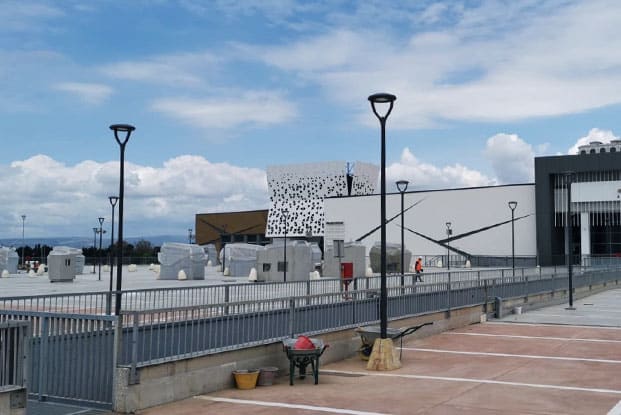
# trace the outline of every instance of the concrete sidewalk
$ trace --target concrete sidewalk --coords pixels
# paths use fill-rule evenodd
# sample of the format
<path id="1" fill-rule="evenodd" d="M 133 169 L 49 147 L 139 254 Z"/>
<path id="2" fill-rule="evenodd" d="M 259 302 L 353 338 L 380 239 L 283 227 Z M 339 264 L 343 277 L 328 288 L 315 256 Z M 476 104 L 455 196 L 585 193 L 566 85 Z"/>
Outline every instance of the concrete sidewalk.
<path id="1" fill-rule="evenodd" d="M 262 414 L 429 414 L 606 414 L 617 405 L 621 408 L 621 379 L 618 375 L 621 364 L 621 327 L 621 290 L 610 290 L 575 302 L 576 310 L 565 310 L 566 305 L 545 308 L 483 324 L 478 324 L 420 339 L 405 340 L 404 344 L 401 369 L 388 372 L 367 371 L 365 362 L 356 357 L 321 367 L 318 385 L 314 385 L 311 376 L 303 380 L 296 378 L 293 386 L 288 385 L 288 376 L 280 376 L 273 386 L 262 386 L 249 390 L 228 389 L 141 411 L 143 415 L 181 415 L 215 413 L 224 415 L 245 413 Z"/>

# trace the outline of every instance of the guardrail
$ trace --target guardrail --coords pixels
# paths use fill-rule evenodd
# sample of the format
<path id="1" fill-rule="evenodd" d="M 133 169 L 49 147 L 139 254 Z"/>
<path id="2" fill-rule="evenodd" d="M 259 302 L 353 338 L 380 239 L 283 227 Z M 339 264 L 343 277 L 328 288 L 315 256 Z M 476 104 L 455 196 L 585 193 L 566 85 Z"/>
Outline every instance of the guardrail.
<path id="1" fill-rule="evenodd" d="M 0 323 L 0 388 L 7 386 L 16 386 L 25 387 L 28 379 L 28 360 L 30 341 L 29 323 L 24 321 L 6 321 Z"/>

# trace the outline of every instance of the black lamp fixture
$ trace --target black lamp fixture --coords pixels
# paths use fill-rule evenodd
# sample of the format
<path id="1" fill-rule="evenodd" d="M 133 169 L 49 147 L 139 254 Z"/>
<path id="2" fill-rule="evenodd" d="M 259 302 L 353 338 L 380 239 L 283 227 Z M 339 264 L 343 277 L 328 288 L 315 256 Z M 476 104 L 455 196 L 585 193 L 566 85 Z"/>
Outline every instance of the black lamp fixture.
<path id="1" fill-rule="evenodd" d="M 102 260 L 101 259 L 102 241 L 102 237 L 104 232 L 103 229 L 103 225 L 105 218 L 103 217 L 99 217 L 98 219 L 100 226 L 98 231 L 99 235 L 99 241 L 98 262 L 98 280 L 101 280 L 101 264 Z"/>
<path id="2" fill-rule="evenodd" d="M 405 249 L 404 240 L 404 194 L 406 191 L 410 181 L 404 180 L 400 180 L 395 183 L 401 195 L 401 283 L 402 289 L 404 286 L 404 275 L 405 271 L 404 264 L 404 253 Z"/>
<path id="3" fill-rule="evenodd" d="M 109 259 L 110 266 L 109 283 L 109 292 L 107 302 L 107 314 L 110 315 L 111 311 L 111 300 L 113 284 L 113 261 L 115 249 L 114 248 L 114 227 L 115 211 L 115 207 L 119 199 L 117 196 L 109 196 L 109 201 L 112 209 L 111 224 L 111 237 Z"/>
<path id="4" fill-rule="evenodd" d="M 24 263 L 25 265 L 24 259 L 25 261 L 25 223 L 26 215 L 24 214 L 21 215 L 22 221 L 22 253 L 21 257 L 22 263 L 22 268 L 24 268 Z"/>
<path id="5" fill-rule="evenodd" d="M 283 208 L 282 210 L 281 208 L 281 213 L 284 220 L 284 250 L 283 277 L 283 281 L 286 282 L 287 280 L 287 246 L 286 248 L 287 242 L 287 220 L 288 210 L 287 208 Z"/>
<path id="6" fill-rule="evenodd" d="M 98 229 L 97 227 L 93 227 L 94 238 L 93 249 L 93 254 L 96 255 L 97 246 L 96 243 L 96 239 L 98 231 Z M 93 258 L 93 268 L 92 273 L 95 274 L 96 266 L 96 260 L 97 259 Z"/>
<path id="7" fill-rule="evenodd" d="M 574 172 L 566 172 L 563 173 L 565 184 L 567 188 L 567 211 L 565 227 L 566 241 L 566 252 L 568 275 L 569 301 L 569 306 L 565 309 L 572 310 L 576 310 L 573 306 L 573 274 L 572 261 L 573 241 L 571 217 L 572 217 L 571 204 L 571 187 L 574 176 Z"/>
<path id="8" fill-rule="evenodd" d="M 119 190 L 118 196 L 119 198 L 119 213 L 118 236 L 118 246 L 116 250 L 117 268 L 116 294 L 115 313 L 118 317 L 120 313 L 121 307 L 122 273 L 123 243 L 123 236 L 124 190 L 124 171 L 125 149 L 127 143 L 135 127 L 128 124 L 114 124 L 109 127 L 114 133 L 114 136 L 120 148 L 120 167 Z M 119 137 L 119 135 L 125 135 L 123 136 Z"/>
<path id="9" fill-rule="evenodd" d="M 380 122 L 381 130 L 381 166 L 380 170 L 381 204 L 381 243 L 380 292 L 380 339 L 387 339 L 387 310 L 386 257 L 386 177 L 385 142 L 385 131 L 386 121 L 392 110 L 396 99 L 395 95 L 387 93 L 376 93 L 368 97 L 373 112 Z M 379 114 L 376 107 L 379 104 L 384 107 L 389 106 L 383 116 Z"/>
<path id="10" fill-rule="evenodd" d="M 515 276 L 515 253 L 514 232 L 514 213 L 518 203 L 517 201 L 510 201 L 509 200 L 508 205 L 511 210 L 511 225 L 512 253 L 512 272 L 514 278 Z"/>
<path id="11" fill-rule="evenodd" d="M 450 270 L 450 241 L 448 240 L 452 234 L 452 230 L 451 228 L 452 224 L 451 222 L 447 222 L 445 223 L 447 230 L 446 228 L 447 240 L 447 270 Z"/>

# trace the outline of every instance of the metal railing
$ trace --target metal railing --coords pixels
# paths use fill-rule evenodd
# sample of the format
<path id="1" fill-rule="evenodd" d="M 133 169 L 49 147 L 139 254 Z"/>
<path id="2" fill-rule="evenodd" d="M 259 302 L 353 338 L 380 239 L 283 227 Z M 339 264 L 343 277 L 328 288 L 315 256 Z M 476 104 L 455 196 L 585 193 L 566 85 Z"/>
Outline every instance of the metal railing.
<path id="1" fill-rule="evenodd" d="M 115 325 L 116 317 L 36 312 L 0 310 L 0 325 L 19 323 L 30 327 L 30 362 L 27 373 L 29 396 L 42 400 L 53 398 L 87 402 L 91 405 L 108 407 L 112 401 L 112 382 L 115 363 Z"/>
<path id="2" fill-rule="evenodd" d="M 235 283 L 189 287 L 126 290 L 121 293 L 121 309 L 134 311 L 228 303 L 309 296 L 342 292 L 343 287 L 339 279 L 323 278 L 319 280 L 296 281 L 284 283 L 277 282 L 255 283 Z M 106 314 L 108 299 L 111 304 L 111 309 L 115 310 L 116 292 L 109 298 L 109 292 L 83 292 L 46 295 L 5 297 L 0 299 L 0 309 L 81 314 Z M 489 269 L 472 270 L 463 268 L 449 271 L 423 272 L 423 282 L 417 285 L 446 284 L 450 278 L 451 282 L 468 281 L 496 280 L 496 285 L 502 285 L 505 281 L 510 282 L 516 278 L 545 279 L 554 279 L 567 272 L 566 267 L 552 267 Z M 381 281 L 380 276 L 355 278 L 348 288 L 354 291 L 359 290 L 379 290 Z M 591 268 L 574 266 L 574 273 L 577 277 L 591 271 L 620 269 L 620 262 L 608 266 Z M 387 275 L 387 284 L 388 288 L 401 286 L 401 274 Z M 415 274 L 408 273 L 403 276 L 403 284 L 414 284 Z"/>
<path id="3" fill-rule="evenodd" d="M 17 386 L 26 387 L 28 376 L 28 360 L 30 341 L 30 326 L 28 322 L 20 321 L 12 321 L 8 321 L 0 322 L 0 388 L 7 386 Z"/>
<path id="4" fill-rule="evenodd" d="M 122 312 L 123 339 L 119 362 L 132 368 L 133 377 L 137 368 L 142 365 L 202 355 L 270 343 L 298 334 L 314 334 L 377 323 L 379 319 L 379 301 L 377 279 L 363 279 L 353 290 L 291 297 L 162 308 L 149 310 L 126 310 Z M 394 284 L 401 276 L 391 276 L 388 291 L 388 318 L 394 319 L 432 312 L 447 311 L 467 306 L 482 304 L 494 297 L 510 298 L 521 297 L 547 292 L 567 289 L 567 274 L 524 270 L 514 276 L 511 269 L 495 277 L 487 271 L 476 271 L 468 277 L 463 271 L 426 275 L 424 283 L 416 283 L 412 275 L 407 275 L 403 285 Z M 619 270 L 593 270 L 574 276 L 574 288 L 620 280 Z"/>

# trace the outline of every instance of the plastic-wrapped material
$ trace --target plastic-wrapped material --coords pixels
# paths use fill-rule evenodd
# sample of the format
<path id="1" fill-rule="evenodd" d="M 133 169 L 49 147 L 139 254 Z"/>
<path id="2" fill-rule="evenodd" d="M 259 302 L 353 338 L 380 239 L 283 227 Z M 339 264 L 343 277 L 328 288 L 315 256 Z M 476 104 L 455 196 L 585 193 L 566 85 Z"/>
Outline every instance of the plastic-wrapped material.
<path id="1" fill-rule="evenodd" d="M 85 257 L 83 253 L 82 249 L 65 246 L 55 246 L 52 250 L 59 252 L 63 251 L 68 253 L 74 255 L 73 262 L 75 269 L 75 274 L 78 275 L 83 274 L 83 270 L 85 265 Z"/>
<path id="2" fill-rule="evenodd" d="M 341 265 L 345 263 L 351 263 L 353 268 L 353 278 L 365 277 L 366 271 L 366 247 L 360 242 L 348 242 L 344 244 L 344 256 L 340 258 L 335 257 L 334 248 L 332 247 L 328 247 L 325 253 L 323 271 L 323 276 L 330 278 L 339 278 L 341 274 Z"/>
<path id="3" fill-rule="evenodd" d="M 257 256 L 257 252 L 265 250 L 263 246 L 251 244 L 239 243 L 232 243 L 225 245 L 224 252 L 226 256 L 225 266 L 229 269 L 230 276 L 239 277 L 248 277 L 250 270 L 256 266 Z"/>
<path id="4" fill-rule="evenodd" d="M 10 274 L 14 274 L 17 273 L 17 268 L 19 261 L 19 256 L 15 249 L 6 247 L 0 247 L 0 273 L 5 270 Z"/>
<path id="5" fill-rule="evenodd" d="M 286 252 L 287 264 L 284 263 L 284 254 L 285 246 L 283 240 L 275 240 L 274 244 L 267 245 L 264 250 L 257 252 L 257 277 L 259 281 L 276 282 L 280 282 L 284 281 L 285 275 L 284 271 L 286 266 L 286 281 L 304 281 L 309 280 L 310 272 L 315 270 L 314 255 L 312 244 L 302 240 L 291 240 L 287 239 Z"/>
<path id="6" fill-rule="evenodd" d="M 203 280 L 205 277 L 205 270 L 206 256 L 202 246 L 191 244 L 164 242 L 158 255 L 158 260 L 160 263 L 160 270 L 159 279 L 172 280 L 178 279 L 179 271 L 184 270 L 188 280 Z"/>
<path id="7" fill-rule="evenodd" d="M 76 268 L 77 256 L 83 252 L 81 250 L 74 248 L 60 246 L 58 247 L 54 247 L 52 251 L 48 254 L 47 260 L 48 264 L 48 277 L 51 282 L 60 282 L 58 281 L 72 282 L 76 276 Z"/>
<path id="8" fill-rule="evenodd" d="M 386 243 L 386 264 L 387 272 L 392 273 L 401 273 L 401 245 L 396 243 Z M 375 273 L 380 272 L 381 262 L 381 242 L 375 242 L 375 243 L 369 252 L 371 267 Z M 404 263 L 405 273 L 409 269 L 409 265 L 411 261 L 411 251 L 404 249 Z"/>

